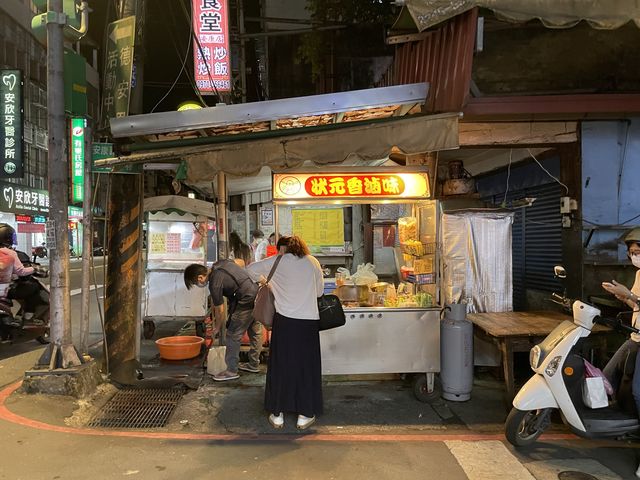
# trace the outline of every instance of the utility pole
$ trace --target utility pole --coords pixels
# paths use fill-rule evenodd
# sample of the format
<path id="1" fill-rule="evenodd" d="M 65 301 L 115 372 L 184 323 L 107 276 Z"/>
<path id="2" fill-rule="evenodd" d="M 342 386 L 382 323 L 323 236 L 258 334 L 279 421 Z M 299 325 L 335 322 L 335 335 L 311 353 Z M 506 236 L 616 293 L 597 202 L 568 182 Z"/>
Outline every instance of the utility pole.
<path id="1" fill-rule="evenodd" d="M 109 203 L 107 282 L 105 292 L 105 328 L 108 362 L 111 378 L 120 383 L 127 384 L 136 383 L 138 363 L 138 346 L 141 332 L 140 321 L 141 261 L 143 204 L 143 174 L 112 174 Z M 144 20 L 144 0 L 120 0 L 118 14 L 120 20 L 132 16 L 136 16 L 136 36 L 134 52 L 135 84 L 131 92 L 129 106 L 129 113 L 142 113 L 142 81 L 143 76 L 142 43 Z"/>
<path id="2" fill-rule="evenodd" d="M 88 353 L 89 320 L 90 310 L 90 262 L 92 255 L 93 223 L 93 214 L 92 209 L 93 205 L 92 186 L 92 129 L 88 124 L 85 128 L 85 142 L 84 179 L 83 188 L 84 192 L 83 207 L 83 235 L 82 258 L 82 277 L 80 339 L 79 347 L 82 354 Z"/>
<path id="3" fill-rule="evenodd" d="M 48 167 L 50 208 L 49 219 L 46 225 L 50 264 L 50 325 L 51 343 L 40 358 L 38 365 L 48 365 L 50 369 L 71 367 L 80 365 L 81 361 L 72 343 L 71 326 L 69 282 L 68 205 L 68 160 L 65 144 L 66 123 L 65 117 L 63 65 L 63 50 L 64 46 L 63 29 L 66 22 L 62 0 L 48 0 L 48 10 L 51 16 L 47 21 L 47 69 L 48 149 Z"/>

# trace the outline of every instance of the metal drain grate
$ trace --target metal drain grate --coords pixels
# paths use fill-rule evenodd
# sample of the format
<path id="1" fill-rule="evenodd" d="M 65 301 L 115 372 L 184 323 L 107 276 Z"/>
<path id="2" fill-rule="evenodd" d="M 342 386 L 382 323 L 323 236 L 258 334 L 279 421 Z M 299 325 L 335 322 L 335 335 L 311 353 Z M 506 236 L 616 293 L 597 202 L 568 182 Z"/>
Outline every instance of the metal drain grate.
<path id="1" fill-rule="evenodd" d="M 124 389 L 117 392 L 113 397 L 97 414 L 89 423 L 88 427 L 109 428 L 136 428 L 140 429 L 164 427 L 184 393 L 182 389 Z"/>

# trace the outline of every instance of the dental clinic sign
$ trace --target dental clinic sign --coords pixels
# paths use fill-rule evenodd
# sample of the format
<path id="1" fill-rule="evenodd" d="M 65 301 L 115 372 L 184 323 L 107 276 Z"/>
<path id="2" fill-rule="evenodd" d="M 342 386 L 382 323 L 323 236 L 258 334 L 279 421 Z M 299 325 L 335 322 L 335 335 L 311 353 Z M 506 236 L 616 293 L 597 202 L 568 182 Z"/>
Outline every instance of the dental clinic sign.
<path id="1" fill-rule="evenodd" d="M 4 182 L 0 182 L 0 211 L 18 214 L 48 214 L 49 210 L 49 196 L 47 191 Z"/>
<path id="2" fill-rule="evenodd" d="M 22 73 L 18 70 L 0 70 L 0 177 L 14 177 L 19 178 L 23 177 L 23 115 L 22 92 Z"/>

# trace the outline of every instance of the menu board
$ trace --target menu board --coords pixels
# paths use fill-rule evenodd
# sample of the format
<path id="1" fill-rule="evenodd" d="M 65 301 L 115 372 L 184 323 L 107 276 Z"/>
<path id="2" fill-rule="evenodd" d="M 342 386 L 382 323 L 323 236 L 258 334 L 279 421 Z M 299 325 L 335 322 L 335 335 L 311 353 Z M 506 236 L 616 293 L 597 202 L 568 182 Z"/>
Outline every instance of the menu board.
<path id="1" fill-rule="evenodd" d="M 151 253 L 157 254 L 161 254 L 166 252 L 166 233 L 151 233 Z"/>
<path id="2" fill-rule="evenodd" d="M 334 209 L 296 209 L 292 210 L 292 230 L 294 234 L 299 236 L 310 246 L 344 246 L 344 217 L 342 208 L 336 208 Z"/>
<path id="3" fill-rule="evenodd" d="M 166 233 L 166 253 L 181 253 L 181 233 Z"/>

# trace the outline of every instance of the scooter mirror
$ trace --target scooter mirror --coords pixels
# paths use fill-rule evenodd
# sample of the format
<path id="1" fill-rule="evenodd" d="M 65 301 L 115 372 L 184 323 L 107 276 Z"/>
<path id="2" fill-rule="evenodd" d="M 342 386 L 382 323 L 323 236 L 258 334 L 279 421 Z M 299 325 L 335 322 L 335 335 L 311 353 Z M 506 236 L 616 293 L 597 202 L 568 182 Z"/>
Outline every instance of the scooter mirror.
<path id="1" fill-rule="evenodd" d="M 554 267 L 554 277 L 562 279 L 566 278 L 566 271 L 563 266 L 557 265 L 555 266 Z"/>

